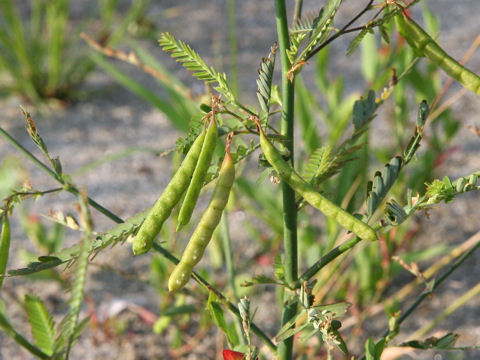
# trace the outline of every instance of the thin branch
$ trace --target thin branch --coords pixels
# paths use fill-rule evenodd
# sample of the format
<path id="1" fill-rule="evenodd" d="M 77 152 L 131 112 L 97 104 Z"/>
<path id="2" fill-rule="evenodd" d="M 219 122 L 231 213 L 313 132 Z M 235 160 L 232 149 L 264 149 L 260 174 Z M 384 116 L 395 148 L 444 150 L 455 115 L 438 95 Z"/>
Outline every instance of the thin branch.
<path id="1" fill-rule="evenodd" d="M 241 319 L 240 313 L 237 307 L 228 300 L 221 292 L 211 285 L 202 277 L 195 272 L 192 272 L 192 276 L 195 281 L 202 286 L 206 288 L 209 292 L 213 292 L 230 311 L 236 316 Z M 260 338 L 271 351 L 275 353 L 277 351 L 277 347 L 275 345 L 265 333 L 253 323 L 251 323 L 251 328 L 254 333 Z M 153 243 L 153 249 L 161 254 L 170 261 L 176 265 L 179 261 L 176 257 L 157 243 Z"/>
<path id="2" fill-rule="evenodd" d="M 42 162 L 20 144 L 4 130 L 0 126 L 0 133 L 21 152 L 23 153 L 31 160 L 56 180 L 63 185 L 65 185 L 64 181 L 60 178 Z M 231 312 L 233 312 L 236 316 L 241 318 L 239 311 L 236 306 L 229 302 L 227 298 L 205 280 L 197 274 L 193 272 L 193 277 L 197 282 L 216 294 L 219 299 L 221 299 Z M 92 199 L 88 197 L 88 203 L 116 223 L 122 223 L 125 221 L 107 209 L 100 205 Z M 256 325 L 252 323 L 252 331 L 274 352 L 276 352 L 276 347 L 264 332 L 259 329 Z M 153 248 L 176 265 L 180 261 L 164 248 L 159 245 L 154 243 Z M 79 193 L 77 189 L 70 186 L 64 189 L 74 194 Z"/>
<path id="3" fill-rule="evenodd" d="M 0 134 L 16 148 L 39 167 L 46 173 L 58 182 L 63 185 L 65 190 L 77 196 L 79 193 L 78 189 L 70 184 L 67 183 L 59 176 L 46 165 L 25 148 L 3 129 L 0 126 Z M 123 220 L 95 201 L 88 196 L 88 203 L 94 208 L 117 223 L 123 222 Z"/>
<path id="4" fill-rule="evenodd" d="M 410 307 L 404 312 L 402 314 L 397 323 L 399 326 L 423 301 L 423 300 L 433 293 L 434 290 L 439 286 L 461 265 L 473 254 L 476 249 L 480 247 L 480 240 L 474 246 L 457 260 L 442 276 L 437 279 L 431 289 L 428 289 L 428 291 L 424 291 Z M 386 339 L 391 333 L 390 330 L 387 330 L 382 337 L 382 339 Z M 362 360 L 366 359 L 364 355 L 361 359 Z"/>
<path id="5" fill-rule="evenodd" d="M 291 289 L 296 289 L 300 288 L 302 284 L 306 281 L 310 280 L 314 275 L 329 263 L 339 256 L 344 253 L 348 250 L 352 248 L 362 240 L 355 236 L 343 243 L 338 246 L 332 250 L 327 254 L 321 258 L 301 275 L 299 278 L 290 285 Z"/>
<path id="6" fill-rule="evenodd" d="M 348 32 L 348 30 L 347 29 L 369 10 L 374 0 L 369 0 L 368 4 L 364 7 L 365 8 L 351 20 L 341 29 L 334 35 L 321 44 L 315 49 L 306 57 L 305 61 L 307 61 L 330 43 L 340 36 Z M 361 27 L 356 29 L 363 29 L 364 27 L 365 26 Z"/>

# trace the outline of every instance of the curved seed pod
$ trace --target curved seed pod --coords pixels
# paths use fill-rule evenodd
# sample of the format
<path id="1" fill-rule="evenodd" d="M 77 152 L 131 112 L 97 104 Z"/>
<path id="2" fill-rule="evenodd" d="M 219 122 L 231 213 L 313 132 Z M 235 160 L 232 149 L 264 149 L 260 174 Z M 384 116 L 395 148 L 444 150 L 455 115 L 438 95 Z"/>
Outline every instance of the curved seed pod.
<path id="1" fill-rule="evenodd" d="M 445 52 L 416 22 L 404 13 L 395 16 L 395 19 L 398 31 L 417 52 L 420 56 L 424 56 L 444 70 L 450 76 L 461 83 L 466 88 L 480 95 L 480 77 L 459 63 Z"/>
<path id="2" fill-rule="evenodd" d="M 206 248 L 220 220 L 223 211 L 228 201 L 230 191 L 234 181 L 235 176 L 235 172 L 233 160 L 228 149 L 231 138 L 230 134 L 227 144 L 226 153 L 220 169 L 215 189 L 211 198 L 210 202 L 192 236 L 179 262 L 176 266 L 169 278 L 168 285 L 169 291 L 175 291 L 184 287 L 189 280 L 194 267 L 201 259 Z"/>
<path id="3" fill-rule="evenodd" d="M 212 159 L 213 154 L 215 149 L 218 135 L 218 130 L 215 118 L 215 114 L 213 112 L 211 121 L 207 132 L 197 164 L 193 173 L 192 179 L 188 188 L 179 213 L 178 219 L 177 232 L 185 225 L 189 222 L 198 199 L 201 190 L 204 184 L 205 178 Z"/>
<path id="4" fill-rule="evenodd" d="M 163 224 L 170 215 L 173 208 L 181 198 L 189 184 L 202 148 L 206 133 L 205 127 L 192 145 L 181 165 L 161 195 L 152 208 L 139 229 L 137 234 L 134 238 L 132 247 L 134 255 L 140 255 L 146 253 L 151 247 L 155 238 L 160 231 Z"/>
<path id="5" fill-rule="evenodd" d="M 319 210 L 327 216 L 333 218 L 343 227 L 356 235 L 363 240 L 374 241 L 378 239 L 374 230 L 368 225 L 355 217 L 327 199 L 317 192 L 313 187 L 300 177 L 290 165 L 286 162 L 268 139 L 257 121 L 257 126 L 260 133 L 260 144 L 266 158 L 279 175 L 281 179 L 291 186 L 290 187 L 300 194 L 308 203 Z"/>

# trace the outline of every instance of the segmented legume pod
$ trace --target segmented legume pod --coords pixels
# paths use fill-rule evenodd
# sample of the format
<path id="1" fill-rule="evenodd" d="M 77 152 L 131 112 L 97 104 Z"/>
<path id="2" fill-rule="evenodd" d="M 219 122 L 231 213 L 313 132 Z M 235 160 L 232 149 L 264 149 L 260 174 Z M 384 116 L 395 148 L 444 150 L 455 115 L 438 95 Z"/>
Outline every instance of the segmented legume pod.
<path id="1" fill-rule="evenodd" d="M 215 188 L 209 204 L 202 217 L 181 257 L 180 261 L 176 266 L 169 278 L 168 285 L 169 291 L 175 291 L 184 287 L 187 283 L 192 273 L 194 267 L 201 259 L 206 247 L 211 239 L 212 235 L 220 220 L 223 211 L 228 201 L 230 191 L 234 181 L 235 176 L 235 172 L 233 160 L 228 149 L 230 140 L 227 142 L 226 153 L 220 169 L 219 174 Z M 231 139 L 231 134 L 228 138 Z"/>
<path id="2" fill-rule="evenodd" d="M 374 241 L 378 239 L 374 230 L 368 225 L 355 217 L 327 199 L 323 196 L 297 174 L 295 170 L 286 162 L 268 139 L 257 121 L 257 126 L 260 133 L 260 145 L 265 156 L 268 161 L 276 171 L 281 179 L 291 186 L 290 187 L 303 197 L 305 201 L 325 214 L 327 217 L 335 219 L 339 225 L 352 232 L 363 240 Z"/>
<path id="3" fill-rule="evenodd" d="M 431 36 L 427 33 L 412 19 L 403 12 L 395 17 L 396 24 L 399 32 L 406 40 L 410 46 L 414 48 L 419 55 L 426 57 L 445 71 L 450 76 L 461 83 L 466 88 L 480 95 L 480 77 L 470 70 L 462 65 L 445 52 L 434 40 Z"/>
<path id="4" fill-rule="evenodd" d="M 201 152 L 190 183 L 187 190 L 184 200 L 179 213 L 177 227 L 176 231 L 180 231 L 181 228 L 189 222 L 196 204 L 201 190 L 204 184 L 205 178 L 212 159 L 213 154 L 216 146 L 218 134 L 218 130 L 215 118 L 215 114 L 213 111 L 212 117 L 202 148 Z"/>
<path id="5" fill-rule="evenodd" d="M 134 239 L 132 248 L 134 255 L 140 255 L 146 253 L 151 247 L 155 238 L 160 231 L 163 224 L 170 215 L 172 210 L 179 201 L 189 184 L 193 173 L 205 139 L 206 131 L 204 127 L 201 133 L 193 143 L 185 158 L 173 177 L 161 195 L 152 208 L 139 229 L 137 234 Z"/>

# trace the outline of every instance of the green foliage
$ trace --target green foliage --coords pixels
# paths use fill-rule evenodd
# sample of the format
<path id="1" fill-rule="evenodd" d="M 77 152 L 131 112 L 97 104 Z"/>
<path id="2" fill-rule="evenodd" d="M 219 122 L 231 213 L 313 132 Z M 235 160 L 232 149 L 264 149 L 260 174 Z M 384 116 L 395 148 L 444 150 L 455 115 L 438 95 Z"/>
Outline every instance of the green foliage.
<path id="1" fill-rule="evenodd" d="M 275 62 L 275 57 L 277 49 L 277 45 L 275 43 L 271 48 L 270 53 L 267 58 L 263 58 L 258 71 L 259 75 L 257 82 L 257 97 L 261 112 L 259 113 L 260 121 L 264 124 L 267 120 L 269 115 L 271 96 L 271 92 Z"/>
<path id="2" fill-rule="evenodd" d="M 371 337 L 366 341 L 365 346 L 365 359 L 368 360 L 380 360 L 385 345 L 385 341 L 383 340 L 382 340 L 377 343 L 375 343 L 373 338 Z"/>
<path id="3" fill-rule="evenodd" d="M 308 33 L 307 40 L 304 48 L 296 58 L 294 62 L 292 62 L 293 66 L 307 60 L 317 44 L 318 44 L 325 40 L 330 34 L 333 29 L 332 25 L 335 15 L 343 0 L 328 0 L 317 18 L 312 21 L 312 30 Z"/>
<path id="4" fill-rule="evenodd" d="M 0 3 L 0 71 L 6 73 L 9 77 L 2 90 L 22 95 L 41 108 L 45 108 L 45 99 L 51 98 L 62 99 L 71 98 L 78 86 L 93 69 L 93 65 L 87 54 L 80 49 L 76 33 L 79 29 L 72 29 L 70 21 L 69 0 L 49 1 L 32 1 L 30 8 L 30 17 L 29 21 L 21 16 L 18 7 L 13 0 L 5 0 Z M 138 19 L 148 3 L 144 0 L 133 2 L 126 12 L 122 21 L 116 22 L 111 21 L 114 14 L 116 15 L 117 1 L 110 1 L 108 5 L 101 7 L 94 16 L 110 20 L 103 23 L 103 28 L 98 36 L 103 38 L 108 43 L 116 43 L 123 38 L 129 25 Z M 93 23 L 92 19 L 88 20 Z"/>
<path id="5" fill-rule="evenodd" d="M 10 337 L 18 344 L 35 356 L 41 359 L 50 359 L 49 355 L 45 353 L 40 349 L 32 344 L 24 337 L 19 333 L 17 332 L 5 313 L 3 306 L 0 312 L 0 329 L 6 333 Z"/>
<path id="6" fill-rule="evenodd" d="M 78 320 L 80 309 L 82 303 L 88 265 L 89 263 L 89 254 L 92 226 L 90 215 L 86 199 L 86 194 L 82 194 L 79 198 L 80 202 L 81 212 L 85 229 L 84 235 L 81 241 L 78 256 L 75 268 L 75 275 L 71 289 L 71 296 L 69 302 L 70 308 L 60 324 L 58 332 L 54 342 L 54 350 L 56 354 L 65 353 L 66 358 L 68 358 L 73 343 L 80 334 L 82 329 L 86 324 L 88 317 L 85 321 L 78 324 Z"/>
<path id="7" fill-rule="evenodd" d="M 231 155 L 238 169 L 232 200 L 233 214 L 250 214 L 242 225 L 249 239 L 248 259 L 233 252 L 229 244 L 236 234 L 230 234 L 226 217 L 217 207 L 214 222 L 201 223 L 212 231 L 220 220 L 227 267 L 212 270 L 212 259 L 190 275 L 201 287 L 192 291 L 190 286 L 175 295 L 167 294 L 166 283 L 171 267 L 167 262 L 180 263 L 174 255 L 180 248 L 173 240 L 183 236 L 172 232 L 176 226 L 166 221 L 161 233 L 167 244 L 154 243 L 152 248 L 163 257 L 152 257 L 148 278 L 158 293 L 160 315 L 153 327 L 154 331 L 171 339 L 171 347 L 181 346 L 193 320 L 199 323 L 203 331 L 214 323 L 223 333 L 230 346 L 254 359 L 258 353 L 249 336 L 257 336 L 273 354 L 259 348 L 263 356 L 285 360 L 293 356 L 306 358 L 312 349 L 308 345 L 294 348 L 297 353 L 288 355 L 288 342 L 305 343 L 315 335 L 332 359 L 334 347 L 348 356 L 350 331 L 341 328 L 349 306 L 345 299 L 353 299 L 362 316 L 367 305 L 385 305 L 385 291 L 394 285 L 395 275 L 403 269 L 390 259 L 400 253 L 402 261 L 433 261 L 437 256 L 448 253 L 452 247 L 442 244 L 413 251 L 410 239 L 416 240 L 409 223 L 412 215 L 443 201 L 450 202 L 463 193 L 479 190 L 478 170 L 454 181 L 447 177 L 435 180 L 434 163 L 458 129 L 459 123 L 447 113 L 439 117 L 428 106 L 441 88 L 437 63 L 417 67 L 416 53 L 399 41 L 390 20 L 401 11 L 394 6 L 366 8 L 359 16 L 368 12 L 372 19 L 355 29 L 352 22 L 332 35 L 334 17 L 342 0 L 326 1 L 323 11 L 301 17 L 290 29 L 290 51 L 280 54 L 291 62 L 281 75 L 291 81 L 318 50 L 314 76 L 304 82 L 297 76 L 288 96 L 280 97 L 275 74 L 275 49 L 261 62 L 257 82 L 258 115 L 254 106 L 241 104 L 224 74 L 211 67 L 188 45 L 165 32 L 160 39 L 160 46 L 205 84 L 213 84 L 225 98 L 211 104 L 191 97 L 187 88 L 147 52 L 135 44 L 130 44 L 134 52 L 124 53 L 94 41 L 89 44 L 105 55 L 121 59 L 155 76 L 165 95 L 161 97 L 115 67 L 99 53 L 90 58 L 119 82 L 160 110 L 181 130 L 190 132 L 177 142 L 176 162 L 191 148 L 202 127 L 205 113 L 216 111 L 219 123 L 218 136 L 222 142 L 227 133 L 236 133 Z M 48 269 L 74 268 L 69 311 L 55 332 L 52 318 L 39 298 L 29 293 L 25 302 L 35 341 L 34 346 L 17 331 L 4 312 L 0 310 L 0 326 L 5 333 L 39 358 L 68 357 L 71 347 L 89 321 L 78 319 L 84 291 L 89 258 L 135 235 L 149 210 L 124 221 L 83 194 L 64 170 L 59 158 L 51 156 L 30 115 L 25 111 L 28 133 L 45 158 L 46 166 L 0 128 L 0 133 L 60 184 L 61 188 L 42 191 L 29 187 L 8 191 L 1 210 L 2 228 L 0 252 L 0 270 L 7 268 L 10 216 L 25 199 L 63 191 L 71 192 L 80 198 L 82 225 L 61 213 L 48 217 L 56 222 L 51 233 L 41 222 L 25 221 L 24 232 L 47 254 L 19 269 L 8 270 L 7 277 L 33 274 Z M 262 140 L 293 145 L 293 134 L 285 135 L 285 124 L 277 127 L 279 113 L 283 122 L 294 115 L 287 104 L 293 97 L 293 90 L 296 94 L 295 105 L 301 135 L 295 137 L 295 152 L 282 152 L 272 161 L 268 148 L 258 162 L 263 168 L 267 159 L 276 164 L 277 174 L 270 177 L 274 184 L 281 180 L 297 186 L 296 202 L 284 211 L 280 194 L 286 187 L 269 184 L 263 177 L 273 172 L 271 168 L 263 169 L 263 175 L 252 176 L 252 166 L 244 167 L 241 162 L 259 149 L 257 123 L 268 129 L 268 138 Z M 344 77 L 332 74 L 327 44 L 352 30 L 358 33 L 348 52 L 361 45 L 361 68 L 366 85 L 373 90 L 347 94 L 344 88 Z M 243 280 L 243 286 L 255 286 L 259 289 L 276 285 L 279 307 L 287 310 L 273 342 L 254 320 L 249 299 L 240 299 L 235 285 Z M 390 315 L 388 333 L 376 340 L 373 336 L 365 342 L 365 359 L 379 359 L 384 349 L 402 330 L 401 323 L 447 276 L 474 252 L 472 247 L 442 277 L 423 281 L 427 288 L 407 311 Z M 347 223 L 365 226 L 382 236 L 380 245 L 359 245 L 361 239 L 340 229 Z M 455 349 L 456 334 L 447 334 L 444 338 L 412 341 L 401 345 L 424 349 Z M 87 203 L 120 224 L 100 234 L 93 233 Z M 377 147 L 375 127 L 381 125 L 375 114 L 381 106 L 390 122 L 391 143 Z M 66 226 L 82 235 L 82 240 L 69 249 L 61 241 L 60 226 Z M 314 196 L 327 216 L 323 222 L 315 218 L 318 214 L 303 206 L 302 196 L 311 201 Z M 113 24 L 116 0 L 102 2 L 106 29 Z M 214 159 L 199 189 L 218 176 L 220 164 Z M 425 12 L 430 33 L 435 32 L 436 22 L 430 13 Z M 409 118 L 410 110 L 420 102 L 416 121 Z M 420 278 L 422 273 L 412 264 L 405 264 L 408 270 Z M 286 232 L 292 235 L 282 248 L 279 241 Z M 51 64 L 58 58 L 58 48 L 52 47 Z M 426 127 L 431 127 L 428 141 L 421 141 Z M 272 304 L 259 302 L 259 311 Z M 292 275 L 297 265 L 302 275 Z M 174 219 L 179 210 L 172 205 Z M 252 266 L 261 273 L 250 274 Z M 220 149 L 214 158 L 224 157 Z M 383 40 L 374 36 L 377 29 Z M 202 238 L 202 253 L 207 242 Z M 257 264 L 272 262 L 269 267 Z M 296 232 L 298 243 L 292 240 Z"/>
<path id="8" fill-rule="evenodd" d="M 474 173 L 466 177 L 462 177 L 456 180 L 452 183 L 448 177 L 444 177 L 443 181 L 436 179 L 431 183 L 427 185 L 426 197 L 428 197 L 427 204 L 437 204 L 444 200 L 446 204 L 447 203 L 453 200 L 457 195 L 462 193 L 479 189 L 478 182 L 479 173 Z"/>
<path id="9" fill-rule="evenodd" d="M 48 355 L 52 355 L 54 348 L 54 340 L 55 336 L 54 323 L 52 316 L 51 316 L 43 303 L 38 297 L 26 294 L 25 299 L 25 303 L 29 321 L 32 328 L 32 331 L 36 346 L 40 348 Z"/>
<path id="10" fill-rule="evenodd" d="M 453 333 L 449 333 L 439 338 L 435 337 L 428 338 L 423 341 L 414 340 L 406 342 L 401 344 L 401 346 L 407 346 L 412 348 L 425 350 L 428 349 L 455 349 L 455 344 L 459 336 Z"/>
<path id="11" fill-rule="evenodd" d="M 209 67 L 195 51 L 187 44 L 182 41 L 177 41 L 170 33 L 162 33 L 158 43 L 162 48 L 163 51 L 170 53 L 170 56 L 183 65 L 187 70 L 192 71 L 194 77 L 205 82 L 206 84 L 211 83 L 215 83 L 218 85 L 214 88 L 219 92 L 226 96 L 228 100 L 232 101 L 236 100 L 229 85 L 227 79 L 226 74 L 217 72 L 213 67 Z"/>
<path id="12" fill-rule="evenodd" d="M 0 276 L 5 274 L 9 256 L 10 248 L 11 235 L 10 228 L 10 223 L 7 212 L 5 212 L 0 220 L 1 229 L 0 238 Z M 0 279 L 0 290 L 3 283 L 4 277 L 2 276 Z"/>

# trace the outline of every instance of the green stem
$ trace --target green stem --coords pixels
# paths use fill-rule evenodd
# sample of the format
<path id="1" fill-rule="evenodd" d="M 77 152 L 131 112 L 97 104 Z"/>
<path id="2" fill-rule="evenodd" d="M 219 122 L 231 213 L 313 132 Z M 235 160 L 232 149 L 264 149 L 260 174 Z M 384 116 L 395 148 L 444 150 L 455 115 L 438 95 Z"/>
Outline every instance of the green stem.
<path id="1" fill-rule="evenodd" d="M 417 299 L 401 316 L 398 321 L 399 326 L 423 301 L 423 300 L 433 293 L 433 291 L 455 271 L 459 266 L 473 254 L 476 249 L 480 247 L 480 241 L 478 241 L 473 247 L 462 255 L 442 276 L 437 279 L 431 289 L 422 293 Z M 383 336 L 383 340 L 384 339 L 391 334 L 388 329 Z M 365 356 L 361 358 L 365 360 Z"/>
<path id="2" fill-rule="evenodd" d="M 413 339 L 418 339 L 424 336 L 434 328 L 442 321 L 463 306 L 469 301 L 480 293 L 480 283 L 479 283 L 457 299 L 454 303 L 449 306 L 440 314 L 427 324 L 414 333 L 414 334 L 409 337 Z"/>
<path id="3" fill-rule="evenodd" d="M 53 177 L 57 181 L 63 185 L 65 185 L 64 181 L 60 177 L 20 144 L 4 130 L 0 126 L 0 134 L 6 138 L 10 143 L 31 160 L 49 175 Z M 194 272 L 194 279 L 200 284 L 206 287 L 209 291 L 213 291 L 219 299 L 221 299 L 231 312 L 235 314 L 237 318 L 241 318 L 239 310 L 235 305 L 228 301 L 226 297 L 213 287 L 206 281 Z M 251 329 L 265 344 L 274 353 L 278 350 L 275 345 L 264 332 L 253 323 L 251 323 Z M 100 205 L 92 199 L 88 197 L 88 203 L 116 223 L 122 223 L 125 221 L 119 217 Z M 154 243 L 153 248 L 169 260 L 175 264 L 178 264 L 179 260 L 169 252 L 158 244 Z M 43 353 L 34 353 L 38 349 L 34 347 L 28 349 L 28 344 L 23 345 L 30 351 L 41 358 Z M 66 188 L 66 190 L 76 195 L 78 194 L 78 190 L 70 186 Z M 18 333 L 14 335 L 17 337 Z M 20 342 L 23 339 L 19 339 Z"/>
<path id="4" fill-rule="evenodd" d="M 286 140 L 285 145 L 289 152 L 291 165 L 293 166 L 294 152 L 294 82 L 288 80 L 287 75 L 291 65 L 286 54 L 290 47 L 285 0 L 275 0 L 276 18 L 278 41 L 281 60 L 282 78 L 282 99 L 283 107 L 281 125 L 281 131 Z M 290 283 L 294 281 L 297 277 L 298 266 L 297 231 L 297 214 L 295 200 L 295 193 L 288 184 L 282 182 L 284 236 L 284 249 L 285 279 Z M 295 316 L 296 312 L 296 304 L 291 298 L 291 294 L 285 294 L 285 303 L 282 316 L 282 326 Z M 287 360 L 292 359 L 293 345 L 293 336 L 278 344 L 278 360 Z"/>
<path id="5" fill-rule="evenodd" d="M 373 3 L 373 0 L 369 0 L 368 4 L 363 8 L 359 14 L 358 14 L 351 20 L 342 28 L 335 34 L 325 41 L 312 51 L 309 54 L 305 59 L 306 62 L 321 50 L 337 38 L 348 32 L 348 28 L 354 23 L 364 14 L 369 10 Z M 362 27 L 360 28 L 354 29 L 357 30 L 362 29 Z"/>
<path id="6" fill-rule="evenodd" d="M 63 185 L 65 190 L 77 196 L 79 193 L 78 189 L 73 186 L 68 184 L 59 176 L 30 152 L 19 143 L 10 135 L 6 131 L 0 127 L 0 134 L 16 148 L 46 173 L 53 178 L 58 182 Z M 88 198 L 88 203 L 94 208 L 117 223 L 122 223 L 123 220 L 111 212 L 89 197 Z"/>
<path id="7" fill-rule="evenodd" d="M 291 284 L 291 289 L 296 289 L 300 288 L 301 284 L 306 281 L 310 280 L 316 273 L 340 255 L 352 248 L 362 240 L 358 237 L 353 237 L 335 248 L 321 258 L 301 275 L 298 279 Z"/>
<path id="8" fill-rule="evenodd" d="M 399 319 L 398 324 L 401 324 L 421 303 L 428 296 L 459 267 L 463 262 L 471 256 L 476 249 L 480 247 L 480 240 L 468 251 L 463 255 L 440 277 L 436 280 L 433 286 L 429 292 L 425 291 L 402 315 Z"/>
<path id="9" fill-rule="evenodd" d="M 212 291 L 222 302 L 236 317 L 241 319 L 240 313 L 237 307 L 233 304 L 219 291 L 211 285 L 197 273 L 193 272 L 192 274 L 195 281 L 206 288 L 208 291 Z M 253 323 L 250 324 L 252 330 L 264 343 L 271 351 L 275 353 L 277 351 L 277 347 L 275 345 L 265 333 Z M 178 259 L 168 251 L 158 244 L 154 242 L 153 249 L 161 254 L 175 265 L 179 263 L 179 259 Z"/>

